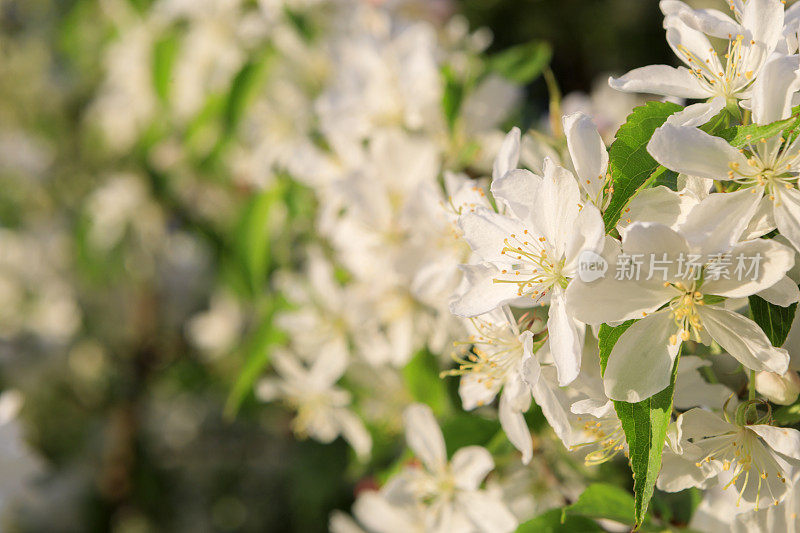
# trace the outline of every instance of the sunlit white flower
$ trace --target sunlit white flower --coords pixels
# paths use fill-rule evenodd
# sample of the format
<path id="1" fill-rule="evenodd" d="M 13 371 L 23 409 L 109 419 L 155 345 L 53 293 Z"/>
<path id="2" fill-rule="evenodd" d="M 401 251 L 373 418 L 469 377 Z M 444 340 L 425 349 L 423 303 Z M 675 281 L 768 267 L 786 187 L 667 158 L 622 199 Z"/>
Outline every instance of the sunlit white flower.
<path id="1" fill-rule="evenodd" d="M 443 533 L 454 531 L 509 532 L 517 527 L 517 520 L 498 496 L 480 488 L 485 477 L 494 467 L 492 456 L 486 449 L 479 446 L 469 446 L 458 450 L 448 462 L 443 436 L 430 408 L 421 404 L 413 404 L 407 408 L 404 417 L 408 445 L 422 463 L 418 468 L 408 468 L 401 474 L 405 480 L 407 490 L 419 501 L 426 504 L 426 530 Z"/>
<path id="2" fill-rule="evenodd" d="M 264 378 L 257 384 L 257 396 L 263 401 L 282 400 L 297 413 L 292 423 L 293 431 L 302 438 L 309 437 L 324 443 L 331 442 L 340 435 L 350 444 L 361 459 L 365 459 L 370 452 L 372 444 L 371 437 L 359 418 L 348 409 L 351 399 L 349 392 L 334 385 L 344 373 L 347 365 L 347 359 L 340 354 L 333 352 L 324 352 L 319 354 L 311 365 L 305 365 L 297 358 L 281 349 L 272 354 L 272 363 L 278 375 L 278 378 Z"/>
<path id="3" fill-rule="evenodd" d="M 524 316 L 517 322 L 507 307 L 503 307 L 490 313 L 469 319 L 471 334 L 454 355 L 459 367 L 446 373 L 461 376 L 459 392 L 464 410 L 471 410 L 491 402 L 502 391 L 499 407 L 500 422 L 509 439 L 522 453 L 522 463 L 528 463 L 532 456 L 532 438 L 523 415 L 531 406 L 531 392 L 529 384 L 538 382 L 539 364 L 533 361 L 534 343 L 541 343 L 530 328 L 538 323 L 541 330 L 541 322 Z"/>
<path id="4" fill-rule="evenodd" d="M 726 309 L 716 302 L 755 294 L 781 281 L 795 262 L 792 250 L 774 241 L 761 239 L 737 242 L 756 206 L 752 199 L 747 210 L 725 208 L 733 194 L 753 197 L 745 191 L 735 193 L 712 195 L 694 208 L 678 232 L 664 225 L 655 223 L 633 223 L 625 232 L 621 246 L 611 238 L 607 239 L 604 254 L 609 264 L 609 274 L 593 282 L 574 281 L 567 290 L 568 303 L 576 318 L 590 324 L 615 323 L 631 319 L 639 319 L 623 333 L 610 354 L 604 378 L 606 394 L 612 399 L 635 402 L 649 397 L 668 386 L 674 361 L 682 342 L 691 338 L 706 343 L 712 338 L 747 368 L 784 373 L 788 366 L 788 355 L 785 350 L 773 347 L 762 330 L 750 319 Z M 750 276 L 724 276 L 700 275 L 692 269 L 681 268 L 689 254 L 700 259 L 700 272 L 708 272 L 719 255 L 725 253 L 735 256 L 762 258 L 757 272 Z M 639 275 L 632 279 L 618 278 L 617 274 L 635 253 L 645 257 Z M 640 372 L 643 365 L 649 372 Z M 662 261 L 659 266 L 652 258 Z"/>
<path id="5" fill-rule="evenodd" d="M 684 3 L 676 0 L 661 1 L 661 9 L 665 14 L 664 25 L 668 44 L 686 67 L 672 67 L 665 65 L 654 65 L 638 68 L 617 79 L 612 78 L 608 81 L 613 88 L 624 91 L 649 93 L 680 98 L 709 99 L 706 103 L 692 105 L 670 118 L 672 123 L 698 126 L 704 124 L 725 107 L 729 101 L 739 101 L 748 97 L 765 61 L 778 45 L 782 37 L 784 21 L 784 5 L 778 0 L 750 0 L 735 10 L 736 20 L 716 10 L 694 10 Z M 716 52 L 706 35 L 728 40 L 727 49 L 723 57 Z"/>
<path id="6" fill-rule="evenodd" d="M 583 343 L 583 325 L 577 322 L 565 308 L 565 290 L 577 273 L 579 255 L 586 250 L 599 250 L 604 233 L 602 218 L 594 205 L 582 201 L 577 182 L 570 172 L 550 162 L 545 161 L 544 178 L 525 170 L 516 170 L 502 159 L 502 151 L 497 164 L 502 166 L 492 183 L 492 192 L 497 201 L 507 208 L 506 216 L 487 209 L 477 209 L 462 216 L 460 223 L 465 238 L 482 263 L 463 266 L 470 288 L 451 303 L 453 313 L 463 316 L 477 316 L 504 304 L 527 305 L 550 302 L 548 325 L 551 347 L 562 384 L 567 384 L 576 377 L 580 367 L 580 348 Z M 518 132 L 511 132 L 510 138 L 518 137 Z M 512 156 L 508 161 L 517 162 Z M 514 153 L 515 147 L 508 151 Z"/>
<path id="7" fill-rule="evenodd" d="M 743 420 L 731 423 L 708 411 L 701 409 L 693 409 L 682 414 L 682 435 L 680 443 L 683 453 L 689 453 L 695 461 L 695 467 L 707 478 L 719 476 L 727 488 L 735 486 L 738 496 L 737 502 L 743 500 L 753 503 L 757 509 L 760 505 L 771 505 L 779 503 L 791 485 L 791 475 L 800 460 L 800 432 L 790 428 L 783 428 L 765 424 L 762 419 L 752 423 Z M 675 470 L 665 469 L 661 475 L 668 477 L 675 474 Z"/>
<path id="8" fill-rule="evenodd" d="M 690 175 L 722 181 L 750 191 L 753 196 L 768 198 L 775 223 L 780 231 L 796 248 L 800 249 L 800 192 L 797 188 L 797 177 L 800 172 L 800 141 L 778 135 L 772 138 L 754 139 L 743 149 L 736 149 L 720 138 L 713 137 L 698 129 L 667 124 L 658 129 L 648 145 L 648 150 L 654 158 L 668 168 Z M 792 96 L 800 86 L 800 56 L 775 56 L 767 63 L 753 88 L 751 103 L 754 123 L 765 124 L 790 117 Z M 744 205 L 751 201 L 740 194 L 739 199 Z"/>

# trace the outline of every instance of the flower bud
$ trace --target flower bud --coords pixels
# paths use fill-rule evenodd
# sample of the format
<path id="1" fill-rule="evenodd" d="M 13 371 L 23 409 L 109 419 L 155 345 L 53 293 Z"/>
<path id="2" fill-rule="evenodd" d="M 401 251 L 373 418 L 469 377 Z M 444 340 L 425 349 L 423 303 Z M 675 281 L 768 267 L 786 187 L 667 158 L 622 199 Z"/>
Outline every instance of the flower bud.
<path id="1" fill-rule="evenodd" d="M 764 371 L 758 372 L 755 377 L 755 384 L 756 390 L 770 401 L 776 404 L 783 405 L 793 404 L 800 394 L 800 377 L 794 370 L 788 370 L 785 374 L 781 375 L 772 372 Z"/>

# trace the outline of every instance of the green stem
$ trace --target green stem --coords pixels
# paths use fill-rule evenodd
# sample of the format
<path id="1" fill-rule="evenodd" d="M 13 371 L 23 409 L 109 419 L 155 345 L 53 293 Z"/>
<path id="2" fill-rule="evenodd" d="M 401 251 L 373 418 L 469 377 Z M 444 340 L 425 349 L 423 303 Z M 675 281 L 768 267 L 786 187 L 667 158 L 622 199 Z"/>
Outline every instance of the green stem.
<path id="1" fill-rule="evenodd" d="M 753 400 L 756 398 L 755 381 L 755 371 L 751 369 L 750 374 L 750 378 L 748 387 L 749 389 L 749 400 Z"/>

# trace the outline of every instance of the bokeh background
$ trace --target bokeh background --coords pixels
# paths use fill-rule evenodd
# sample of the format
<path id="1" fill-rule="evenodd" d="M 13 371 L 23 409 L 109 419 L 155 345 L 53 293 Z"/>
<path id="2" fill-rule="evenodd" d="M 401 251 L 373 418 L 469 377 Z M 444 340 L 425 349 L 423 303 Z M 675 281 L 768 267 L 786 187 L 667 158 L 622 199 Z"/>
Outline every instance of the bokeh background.
<path id="1" fill-rule="evenodd" d="M 290 428 L 291 413 L 281 405 L 260 403 L 251 391 L 266 363 L 266 346 L 283 342 L 271 319 L 282 303 L 270 282 L 273 272 L 298 265 L 298 249 L 313 229 L 314 192 L 284 176 L 270 177 L 234 160 L 238 149 L 247 144 L 246 120 L 266 111 L 236 95 L 254 74 L 255 59 L 264 53 L 257 37 L 239 49 L 203 36 L 187 36 L 198 20 L 182 20 L 167 28 L 143 25 L 135 31 L 123 31 L 129 17 L 145 18 L 153 10 L 192 2 L 137 0 L 0 0 L 0 385 L 20 407 L 14 431 L 0 446 L 25 446 L 0 466 L 0 502 L 3 506 L 3 531 L 58 532 L 230 531 L 323 532 L 332 509 L 348 510 L 359 487 L 374 482 L 350 462 L 351 452 L 341 438 L 329 446 L 296 439 Z M 439 0 L 410 7 L 410 12 L 443 28 L 452 14 L 462 13 L 472 30 L 488 27 L 494 38 L 485 54 L 490 57 L 517 45 L 543 40 L 552 46 L 552 74 L 564 95 L 601 90 L 607 75 L 643 65 L 675 62 L 664 40 L 656 0 Z M 228 57 L 233 74 L 214 81 L 213 97 L 193 107 L 191 86 L 177 109 L 169 109 L 170 73 L 202 63 L 204 55 Z M 509 123 L 528 126 L 546 124 L 550 94 L 545 79 L 539 76 L 525 86 L 525 103 Z M 212 18 L 223 28 L 227 18 L 257 2 L 201 2 L 197 19 Z M 136 123 L 136 107 L 127 122 L 111 111 L 127 104 L 157 110 L 145 125 Z M 376 444 L 388 456 L 402 449 L 402 437 Z M 171 53 L 182 39 L 196 38 L 186 56 Z M 291 9 L 299 28 L 307 22 L 302 8 Z M 130 103 L 113 101 L 113 90 L 131 96 Z M 261 189 L 258 181 L 270 179 L 270 189 Z M 154 69 L 144 77 L 140 65 Z"/>

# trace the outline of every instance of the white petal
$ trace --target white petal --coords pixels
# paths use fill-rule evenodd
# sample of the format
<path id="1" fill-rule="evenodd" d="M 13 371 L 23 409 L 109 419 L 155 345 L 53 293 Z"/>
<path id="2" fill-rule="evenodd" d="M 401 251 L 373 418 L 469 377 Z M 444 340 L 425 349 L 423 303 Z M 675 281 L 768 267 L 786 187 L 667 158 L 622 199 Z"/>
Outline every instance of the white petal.
<path id="1" fill-rule="evenodd" d="M 766 289 L 759 291 L 757 295 L 772 304 L 782 307 L 787 307 L 796 302 L 800 301 L 800 290 L 795 282 L 787 276 L 784 276 L 779 282 Z"/>
<path id="2" fill-rule="evenodd" d="M 514 393 L 508 386 L 503 391 L 500 401 L 499 410 L 499 417 L 501 425 L 509 440 L 522 454 L 522 462 L 527 465 L 532 457 L 532 440 L 530 431 L 525 420 L 522 412 L 515 406 Z"/>
<path id="3" fill-rule="evenodd" d="M 518 165 L 520 149 L 520 143 L 521 133 L 519 128 L 515 127 L 506 135 L 499 152 L 494 162 L 492 175 L 493 179 L 497 179 L 501 177 L 511 170 L 515 169 Z"/>
<path id="4" fill-rule="evenodd" d="M 726 351 L 746 367 L 753 370 L 767 370 L 781 374 L 785 373 L 788 367 L 789 357 L 785 350 L 773 347 L 763 331 L 755 322 L 739 314 L 713 306 L 700 306 L 698 310 L 704 327 L 715 341 Z"/>
<path id="5" fill-rule="evenodd" d="M 520 335 L 519 339 L 522 343 L 523 347 L 522 372 L 521 379 L 529 388 L 533 388 L 539 380 L 541 375 L 541 367 L 533 352 L 533 334 L 529 329 Z"/>
<path id="6" fill-rule="evenodd" d="M 505 246 L 504 242 L 511 234 L 522 235 L 525 229 L 524 225 L 515 219 L 498 214 L 488 209 L 479 208 L 472 212 L 466 213 L 459 218 L 459 226 L 463 233 L 464 238 L 473 250 L 483 261 L 501 264 L 510 263 L 509 257 L 501 253 Z"/>
<path id="7" fill-rule="evenodd" d="M 794 188 L 784 190 L 780 192 L 779 203 L 775 204 L 774 211 L 775 221 L 780 232 L 795 248 L 800 251 L 800 191 Z"/>
<path id="8" fill-rule="evenodd" d="M 728 174 L 731 169 L 730 163 L 738 163 L 745 169 L 748 161 L 739 151 L 720 138 L 712 136 L 696 128 L 682 127 L 667 124 L 656 130 L 648 145 L 648 151 L 660 164 L 674 171 L 698 177 L 722 180 L 728 179 Z"/>
<path id="9" fill-rule="evenodd" d="M 783 2 L 776 0 L 749 0 L 745 4 L 742 16 L 742 25 L 749 33 L 749 38 L 763 45 L 766 53 L 769 54 L 775 47 L 781 37 L 784 24 L 784 7 Z"/>
<path id="10" fill-rule="evenodd" d="M 360 419 L 356 415 L 345 409 L 340 409 L 336 411 L 336 417 L 340 426 L 342 437 L 349 443 L 361 460 L 366 459 L 369 455 L 372 445 L 372 441 L 371 436 Z"/>
<path id="11" fill-rule="evenodd" d="M 588 414 L 596 418 L 604 418 L 614 415 L 615 410 L 614 409 L 613 402 L 609 400 L 602 400 L 590 398 L 578 401 L 572 404 L 570 411 L 575 414 Z"/>
<path id="12" fill-rule="evenodd" d="M 723 109 L 726 107 L 726 98 L 718 96 L 706 102 L 693 104 L 688 106 L 684 109 L 672 115 L 667 119 L 666 124 L 689 127 L 698 127 L 707 123 Z"/>
<path id="13" fill-rule="evenodd" d="M 666 2 L 661 1 L 662 11 L 666 14 L 678 14 L 683 21 L 691 27 L 705 34 L 727 40 L 730 35 L 736 35 L 742 32 L 742 27 L 733 19 L 720 11 L 716 9 L 692 9 L 681 2 L 671 2 L 674 4 L 682 4 L 686 9 L 674 10 L 669 13 L 665 11 L 663 7 Z"/>
<path id="14" fill-rule="evenodd" d="M 624 252 L 628 254 L 636 254 L 665 253 L 670 257 L 689 252 L 689 248 L 685 238 L 681 234 L 665 225 L 651 222 L 636 222 L 627 228 L 622 245 Z"/>
<path id="15" fill-rule="evenodd" d="M 605 182 L 609 158 L 605 145 L 596 127 L 589 116 L 582 113 L 574 113 L 563 118 L 564 131 L 567 139 L 568 147 L 581 186 L 592 199 L 598 198 Z"/>
<path id="16" fill-rule="evenodd" d="M 719 280 L 709 279 L 703 284 L 702 289 L 704 293 L 734 298 L 742 298 L 770 288 L 783 279 L 794 264 L 795 258 L 794 250 L 775 241 L 763 239 L 757 239 L 736 244 L 731 250 L 732 263 L 728 280 L 721 276 Z M 737 274 L 735 270 L 737 260 L 740 256 L 748 259 L 760 256 L 761 260 L 752 276 L 744 276 L 741 272 Z"/>
<path id="17" fill-rule="evenodd" d="M 517 520 L 500 498 L 485 491 L 472 491 L 470 492 L 462 492 L 457 495 L 458 506 L 474 525 L 477 531 L 483 533 L 509 533 L 515 530 L 518 524 Z"/>
<path id="18" fill-rule="evenodd" d="M 366 533 L 358 526 L 353 519 L 341 511 L 335 510 L 330 517 L 328 526 L 330 533 Z"/>
<path id="19" fill-rule="evenodd" d="M 601 213 L 594 204 L 585 204 L 578 214 L 572 231 L 567 241 L 564 270 L 568 276 L 573 275 L 577 267 L 577 263 L 583 251 L 591 251 L 598 254 L 602 253 L 605 239 L 605 227 Z"/>
<path id="20" fill-rule="evenodd" d="M 783 56 L 775 55 L 770 58 L 762 68 L 753 85 L 751 101 L 753 122 L 763 125 L 788 118 L 791 114 L 792 104 L 792 97 L 799 87 L 800 81 L 800 56 Z"/>
<path id="21" fill-rule="evenodd" d="M 326 349 L 318 355 L 311 368 L 309 374 L 311 381 L 321 387 L 326 387 L 332 385 L 337 382 L 344 373 L 348 364 L 348 350 L 342 339 L 337 339 L 333 342 L 330 342 L 325 345 Z"/>
<path id="22" fill-rule="evenodd" d="M 454 454 L 450 464 L 451 471 L 457 488 L 461 490 L 474 490 L 479 487 L 487 475 L 494 467 L 494 462 L 491 454 L 484 448 L 480 446 L 470 446 L 459 449 Z"/>
<path id="23" fill-rule="evenodd" d="M 494 380 L 489 384 L 484 376 L 472 372 L 462 376 L 459 386 L 459 395 L 461 399 L 463 409 L 468 411 L 480 406 L 487 405 L 493 401 L 500 389 L 502 384 L 499 380 Z"/>
<path id="24" fill-rule="evenodd" d="M 684 222 L 692 208 L 699 202 L 693 195 L 682 192 L 673 191 L 664 185 L 645 189 L 635 196 L 628 206 L 627 216 L 618 223 L 618 231 L 624 236 L 625 231 L 630 224 L 626 219 L 642 222 L 656 222 L 676 230 L 679 224 Z"/>
<path id="25" fill-rule="evenodd" d="M 795 459 L 800 460 L 800 432 L 791 428 L 778 427 L 766 425 L 751 425 L 747 427 L 756 433 L 774 450 L 788 457 Z"/>
<path id="26" fill-rule="evenodd" d="M 515 169 L 492 181 L 491 190 L 493 196 L 508 206 L 517 218 L 524 220 L 528 217 L 531 211 L 537 207 L 540 201 L 537 194 L 542 178 L 527 170 L 521 169 Z"/>
<path id="27" fill-rule="evenodd" d="M 608 269 L 602 278 L 587 283 L 578 278 L 572 279 L 566 291 L 566 301 L 569 314 L 578 320 L 587 324 L 597 325 L 604 323 L 625 321 L 631 318 L 639 318 L 656 310 L 669 301 L 675 291 L 664 287 L 658 280 L 643 281 L 616 279 L 618 268 L 617 260 L 621 252 L 618 244 L 612 237 L 606 237 L 606 245 L 602 257 L 608 264 Z"/>
<path id="28" fill-rule="evenodd" d="M 713 437 L 730 433 L 736 432 L 738 427 L 727 422 L 711 411 L 699 408 L 694 408 L 682 414 L 682 421 L 681 428 L 684 439 L 691 439 L 695 441 L 709 437 Z"/>
<path id="29" fill-rule="evenodd" d="M 727 252 L 740 240 L 760 204 L 760 195 L 752 193 L 751 189 L 744 189 L 736 192 L 711 194 L 694 207 L 679 228 L 693 250 L 703 255 L 709 255 Z"/>
<path id="30" fill-rule="evenodd" d="M 538 202 L 539 208 L 532 211 L 529 219 L 535 234 L 545 237 L 551 248 L 553 254 L 558 258 L 564 255 L 567 241 L 574 230 L 575 222 L 580 210 L 579 204 L 581 199 L 580 190 L 576 181 L 570 172 L 554 163 L 549 158 L 544 161 L 544 174 L 538 194 Z"/>
<path id="31" fill-rule="evenodd" d="M 610 399 L 634 403 L 648 398 L 664 389 L 669 385 L 673 365 L 680 343 L 670 344 L 669 339 L 678 329 L 669 311 L 660 311 L 633 324 L 624 332 L 615 345 L 609 357 L 604 377 L 605 392 Z"/>
<path id="32" fill-rule="evenodd" d="M 542 410 L 543 414 L 556 434 L 567 448 L 578 442 L 573 432 L 571 424 L 572 415 L 570 409 L 570 401 L 563 389 L 559 389 L 556 385 L 553 369 L 545 366 L 542 370 L 542 376 L 535 385 L 532 391 L 535 402 Z"/>
<path id="33" fill-rule="evenodd" d="M 493 281 L 499 277 L 500 271 L 491 266 L 475 265 L 462 265 L 458 267 L 464 272 L 466 280 L 466 291 L 455 297 L 450 303 L 450 311 L 457 316 L 472 317 L 486 313 L 503 304 L 515 302 L 520 298 L 518 294 L 518 285 L 510 283 L 497 283 Z M 525 300 L 531 302 L 530 297 Z"/>
<path id="34" fill-rule="evenodd" d="M 551 351 L 558 373 L 560 386 L 566 386 L 576 378 L 580 370 L 581 358 L 585 327 L 566 312 L 564 291 L 559 287 L 555 287 L 551 299 L 548 322 L 549 339 Z"/>
<path id="35" fill-rule="evenodd" d="M 445 443 L 440 429 L 434 417 L 432 410 L 427 405 L 419 404 L 413 404 L 405 409 L 403 416 L 406 433 L 406 439 L 410 448 L 430 471 L 435 472 L 441 471 L 445 466 L 447 462 Z"/>
<path id="36" fill-rule="evenodd" d="M 685 67 L 677 68 L 665 65 L 651 65 L 632 70 L 619 78 L 609 78 L 609 85 L 614 89 L 626 92 L 646 93 L 683 98 L 699 99 L 713 96 L 700 83 L 693 73 Z"/>
<path id="37" fill-rule="evenodd" d="M 705 34 L 688 26 L 678 15 L 667 15 L 664 20 L 667 41 L 677 57 L 686 63 L 689 68 L 694 68 L 692 63 L 688 62 L 687 51 L 693 57 L 694 61 L 704 61 L 712 69 L 717 72 L 724 70 L 718 57 Z"/>
<path id="38" fill-rule="evenodd" d="M 678 492 L 692 487 L 705 488 L 708 483 L 709 474 L 713 473 L 702 467 L 696 467 L 696 459 L 688 459 L 674 453 L 670 450 L 665 450 L 662 459 L 661 470 L 658 477 L 656 486 L 660 490 L 667 492 Z"/>
<path id="39" fill-rule="evenodd" d="M 416 525 L 409 520 L 408 512 L 401 507 L 390 504 L 384 496 L 375 490 L 360 494 L 353 506 L 353 512 L 356 517 L 370 532 L 387 533 L 400 533 L 414 530 Z"/>

